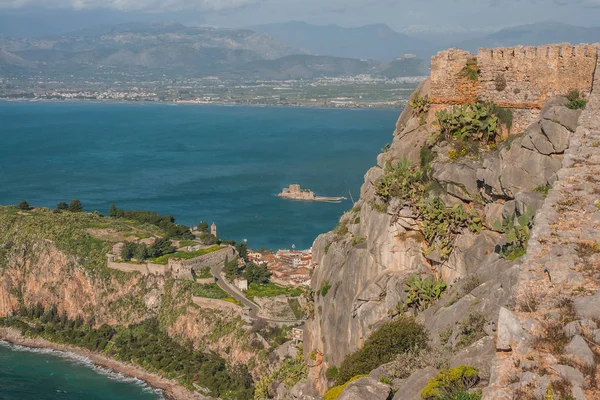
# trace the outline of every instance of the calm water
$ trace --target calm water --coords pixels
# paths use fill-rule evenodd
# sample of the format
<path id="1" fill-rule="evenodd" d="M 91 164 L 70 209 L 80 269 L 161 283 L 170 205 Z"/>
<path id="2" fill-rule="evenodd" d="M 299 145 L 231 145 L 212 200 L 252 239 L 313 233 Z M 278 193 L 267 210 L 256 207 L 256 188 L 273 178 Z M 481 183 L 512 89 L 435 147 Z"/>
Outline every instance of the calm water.
<path id="1" fill-rule="evenodd" d="M 306 203 L 283 200 L 274 196 L 290 183 L 298 183 L 320 195 L 348 197 L 349 190 L 357 199 L 365 171 L 375 163 L 380 149 L 390 141 L 399 110 L 345 110 L 296 108 L 204 106 L 145 104 L 60 103 L 22 103 L 0 102 L 0 204 L 14 204 L 24 199 L 33 205 L 53 207 L 59 202 L 79 198 L 87 209 L 106 213 L 111 202 L 125 209 L 148 209 L 175 216 L 178 222 L 189 225 L 204 221 L 217 223 L 219 237 L 236 240 L 247 239 L 250 247 L 289 248 L 293 243 L 299 248 L 309 248 L 317 234 L 333 229 L 342 212 L 352 207 L 350 200 L 340 204 Z"/>
<path id="2" fill-rule="evenodd" d="M 87 359 L 65 353 L 61 353 L 44 350 L 30 350 L 18 346 L 14 347 L 0 340 L 0 399 L 5 400 L 151 400 L 163 399 L 161 395 L 143 383 L 139 381 L 95 367 Z"/>

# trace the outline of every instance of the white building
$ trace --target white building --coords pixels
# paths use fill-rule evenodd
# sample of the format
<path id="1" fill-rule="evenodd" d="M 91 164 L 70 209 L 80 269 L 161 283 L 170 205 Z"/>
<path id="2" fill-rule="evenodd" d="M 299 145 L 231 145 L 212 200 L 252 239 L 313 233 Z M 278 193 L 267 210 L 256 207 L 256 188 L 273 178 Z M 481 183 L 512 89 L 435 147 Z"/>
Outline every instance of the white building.
<path id="1" fill-rule="evenodd" d="M 248 290 L 248 281 L 244 278 L 235 278 L 233 282 L 234 284 L 239 290 L 244 291 Z"/>

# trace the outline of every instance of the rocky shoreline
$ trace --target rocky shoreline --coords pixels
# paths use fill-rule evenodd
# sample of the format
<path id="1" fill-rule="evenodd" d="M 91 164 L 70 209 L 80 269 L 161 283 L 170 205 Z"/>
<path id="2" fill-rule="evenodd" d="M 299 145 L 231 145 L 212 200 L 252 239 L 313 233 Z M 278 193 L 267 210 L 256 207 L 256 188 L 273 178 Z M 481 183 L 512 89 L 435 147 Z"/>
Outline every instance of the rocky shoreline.
<path id="1" fill-rule="evenodd" d="M 93 364 L 127 376 L 141 380 L 145 382 L 150 386 L 156 389 L 160 389 L 166 399 L 173 400 L 209 400 L 210 398 L 190 391 L 176 382 L 145 370 L 136 365 L 115 360 L 101 354 L 77 347 L 73 346 L 55 343 L 49 341 L 41 338 L 31 338 L 23 336 L 17 329 L 4 327 L 0 327 L 0 339 L 15 345 L 38 349 L 50 349 L 61 352 L 68 352 L 85 357 L 91 360 Z"/>

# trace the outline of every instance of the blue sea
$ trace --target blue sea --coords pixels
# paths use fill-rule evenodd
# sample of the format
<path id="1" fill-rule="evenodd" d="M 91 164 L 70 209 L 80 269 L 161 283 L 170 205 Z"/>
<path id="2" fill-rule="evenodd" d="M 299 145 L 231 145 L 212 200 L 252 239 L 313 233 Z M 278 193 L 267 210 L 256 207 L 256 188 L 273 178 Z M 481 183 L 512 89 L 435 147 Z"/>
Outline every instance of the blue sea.
<path id="1" fill-rule="evenodd" d="M 247 239 L 251 248 L 309 248 L 317 235 L 334 228 L 341 214 L 353 206 L 350 200 L 337 204 L 295 202 L 276 197 L 283 187 L 295 182 L 324 196 L 358 197 L 365 172 L 376 163 L 376 155 L 390 141 L 399 110 L 368 110 L 142 104 L 43 102 L 38 103 L 0 102 L 0 204 L 15 204 L 23 199 L 35 206 L 55 207 L 58 202 L 80 199 L 86 209 L 107 213 L 111 202 L 124 209 L 147 209 L 175 216 L 178 222 L 188 225 L 203 221 L 216 222 L 220 238 L 238 240 Z M 76 399 L 157 399 L 161 396 L 142 384 L 96 368 L 84 360 L 44 351 L 31 351 L 0 344 L 0 400 Z"/>
<path id="2" fill-rule="evenodd" d="M 86 358 L 67 353 L 41 349 L 29 349 L 19 346 L 13 346 L 0 340 L 0 399 L 6 400 L 155 400 L 163 398 L 161 394 L 141 381 L 118 374 L 95 366 Z"/>
<path id="3" fill-rule="evenodd" d="M 239 241 L 246 238 L 251 248 L 309 248 L 317 235 L 334 228 L 341 214 L 352 207 L 349 192 L 357 200 L 365 172 L 376 163 L 376 155 L 390 142 L 399 110 L 372 110 L 263 107 L 65 102 L 0 102 L 0 204 L 15 204 L 24 199 L 34 206 L 55 207 L 58 202 L 80 199 L 87 211 L 97 210 L 106 215 L 111 202 L 124 209 L 147 209 L 174 216 L 179 223 L 189 225 L 204 221 L 217 224 L 219 238 Z M 348 200 L 339 204 L 296 202 L 279 198 L 275 195 L 291 183 L 297 183 L 323 196 L 346 196 Z"/>

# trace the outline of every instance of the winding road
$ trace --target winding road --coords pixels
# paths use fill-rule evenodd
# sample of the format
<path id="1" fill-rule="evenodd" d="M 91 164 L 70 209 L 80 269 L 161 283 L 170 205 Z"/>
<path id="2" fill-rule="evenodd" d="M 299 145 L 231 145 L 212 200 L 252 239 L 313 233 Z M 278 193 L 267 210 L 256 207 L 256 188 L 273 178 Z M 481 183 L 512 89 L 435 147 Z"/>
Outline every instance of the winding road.
<path id="1" fill-rule="evenodd" d="M 288 324 L 304 323 L 306 319 L 294 320 L 283 320 L 262 318 L 258 316 L 260 309 L 259 305 L 248 299 L 244 295 L 240 290 L 225 279 L 223 272 L 226 263 L 221 263 L 212 267 L 211 270 L 216 283 L 219 287 L 244 305 L 245 308 L 249 310 L 248 314 L 251 320 L 261 319 L 267 322 Z"/>
<path id="2" fill-rule="evenodd" d="M 258 318 L 258 314 L 261 308 L 255 303 L 246 298 L 241 291 L 228 282 L 225 278 L 223 272 L 224 267 L 224 263 L 220 263 L 217 265 L 212 267 L 211 271 L 216 282 L 219 287 L 230 295 L 235 299 L 241 302 L 245 307 L 249 309 L 249 317 L 254 320 Z"/>

